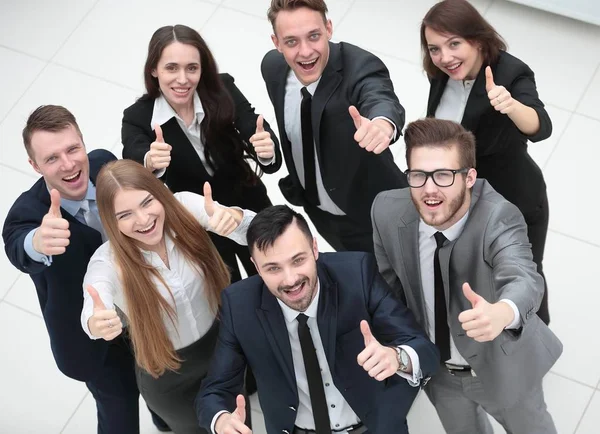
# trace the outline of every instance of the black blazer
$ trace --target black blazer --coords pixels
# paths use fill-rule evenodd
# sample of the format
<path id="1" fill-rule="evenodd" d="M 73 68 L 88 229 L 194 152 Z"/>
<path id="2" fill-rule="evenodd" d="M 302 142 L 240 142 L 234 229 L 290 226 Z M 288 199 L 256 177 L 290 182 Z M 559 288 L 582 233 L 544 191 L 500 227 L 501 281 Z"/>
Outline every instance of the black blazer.
<path id="1" fill-rule="evenodd" d="M 359 324 L 362 319 L 367 320 L 374 334 L 383 345 L 397 346 L 403 344 L 410 346 L 417 352 L 424 379 L 429 378 L 439 367 L 439 353 L 415 321 L 411 312 L 398 300 L 392 296 L 389 287 L 378 273 L 375 259 L 371 254 L 354 252 L 320 254 L 317 264 L 320 288 L 317 322 L 335 386 L 371 433 L 408 433 L 405 419 L 419 388 L 410 386 L 404 378 L 394 375 L 382 382 L 375 381 L 357 362 L 357 356 L 365 347 Z M 220 334 L 209 372 L 203 383 L 196 402 L 196 408 L 201 426 L 209 429 L 214 415 L 221 410 L 234 411 L 235 399 L 243 383 L 246 365 L 250 366 L 255 376 L 268 434 L 293 432 L 299 401 L 290 343 L 283 313 L 276 299 L 257 275 L 229 286 L 222 294 Z"/>
<path id="2" fill-rule="evenodd" d="M 80 381 L 92 381 L 103 366 L 109 343 L 102 339 L 92 340 L 83 331 L 80 320 L 83 303 L 83 280 L 90 258 L 102 242 L 100 232 L 80 222 L 63 209 L 60 213 L 69 222 L 70 242 L 64 254 L 52 256 L 52 265 L 48 266 L 31 260 L 24 249 L 24 239 L 32 229 L 39 227 L 50 206 L 50 197 L 45 181 L 41 177 L 30 189 L 22 194 L 13 205 L 6 218 L 2 234 L 6 253 L 12 264 L 22 272 L 29 274 L 35 285 L 41 309 L 49 335 L 51 347 L 58 368 L 67 376 Z M 90 178 L 93 184 L 102 165 L 117 158 L 108 151 L 100 149 L 89 152 Z"/>
<path id="3" fill-rule="evenodd" d="M 404 125 L 405 113 L 394 92 L 387 68 L 376 56 L 351 44 L 342 42 L 329 44 L 330 49 L 329 60 L 312 100 L 312 121 L 316 150 L 324 185 L 332 200 L 353 220 L 370 225 L 370 207 L 376 195 L 385 190 L 407 187 L 406 178 L 396 165 L 389 149 L 378 155 L 368 152 L 360 147 L 354 139 L 356 129 L 348 111 L 349 105 L 355 105 L 361 114 L 370 119 L 379 116 L 387 117 L 396 125 L 398 138 Z M 284 105 L 286 81 L 290 69 L 281 53 L 274 49 L 264 56 L 261 67 L 269 96 L 274 106 L 283 152 L 289 174 L 278 183 L 287 202 L 300 206 L 306 205 L 302 188 L 293 161 L 290 142 L 285 132 Z"/>
<path id="4" fill-rule="evenodd" d="M 240 186 L 242 181 L 231 176 L 231 172 L 217 168 L 213 177 L 208 174 L 197 153 L 174 117 L 161 126 L 165 141 L 172 146 L 170 165 L 162 178 L 173 192 L 188 191 L 203 195 L 203 186 L 206 181 L 210 181 L 213 191 L 213 197 L 222 204 L 228 206 L 237 206 L 258 211 L 270 205 L 265 186 L 259 179 L 254 186 Z M 154 99 L 143 97 L 124 111 L 122 126 L 123 157 L 137 161 L 142 164 L 144 158 L 156 136 L 150 124 L 154 106 Z M 236 110 L 235 127 L 240 133 L 242 139 L 248 141 L 255 132 L 257 115 L 248 101 L 234 83 L 234 79 L 228 74 L 219 74 L 221 80 L 233 99 Z M 259 165 L 264 173 L 273 173 L 281 167 L 282 160 L 278 139 L 266 121 L 263 128 L 269 132 L 275 145 L 275 162 L 270 165 Z M 251 143 L 249 148 L 253 150 Z"/>
<path id="5" fill-rule="evenodd" d="M 546 187 L 541 170 L 527 152 L 527 140 L 534 142 L 546 139 L 551 135 L 552 127 L 550 118 L 538 96 L 533 72 L 525 63 L 502 50 L 497 62 L 491 65 L 495 83 L 504 86 L 511 94 L 513 98 L 535 110 L 539 116 L 540 129 L 534 136 L 527 136 L 518 129 L 508 116 L 496 111 L 490 104 L 485 87 L 485 67 L 481 68 L 469 96 L 461 124 L 475 134 L 477 147 L 477 169 L 479 177 L 486 178 L 495 189 L 521 210 L 523 214 L 534 212 L 544 200 L 546 193 Z M 431 78 L 427 115 L 434 117 L 449 77 L 445 73 L 442 78 Z"/>

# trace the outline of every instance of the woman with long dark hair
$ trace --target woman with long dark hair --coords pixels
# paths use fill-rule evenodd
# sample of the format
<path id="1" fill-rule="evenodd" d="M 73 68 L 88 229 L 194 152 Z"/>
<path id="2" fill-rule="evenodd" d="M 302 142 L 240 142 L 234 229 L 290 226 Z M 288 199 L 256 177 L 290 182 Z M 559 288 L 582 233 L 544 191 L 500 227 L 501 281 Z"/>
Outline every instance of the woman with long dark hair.
<path id="1" fill-rule="evenodd" d="M 538 272 L 543 275 L 542 263 L 548 227 L 549 213 L 546 185 L 541 170 L 527 152 L 527 141 L 535 142 L 549 138 L 552 132 L 551 120 L 538 95 L 533 71 L 525 63 L 508 53 L 506 43 L 495 30 L 467 0 L 445 0 L 436 4 L 428 11 L 421 24 L 421 41 L 424 68 L 430 80 L 430 90 L 427 109 L 427 116 L 456 121 L 475 134 L 477 150 L 477 171 L 479 176 L 488 180 L 495 189 L 520 209 L 528 226 L 528 235 Z M 545 285 L 545 293 L 537 315 L 547 324 L 550 320 L 547 289 Z"/>
<path id="2" fill-rule="evenodd" d="M 120 160 L 106 165 L 97 177 L 96 189 L 98 209 L 108 240 L 92 255 L 84 281 L 84 302 L 81 319 L 84 331 L 93 339 L 102 338 L 110 341 L 121 334 L 125 325 L 132 343 L 136 362 L 136 376 L 139 390 L 149 407 L 156 412 L 176 434 L 200 434 L 206 432 L 199 427 L 194 407 L 194 400 L 208 367 L 218 335 L 217 313 L 220 302 L 220 293 L 230 283 L 229 273 L 207 233 L 210 230 L 241 244 L 245 244 L 246 229 L 255 212 L 224 207 L 213 201 L 209 185 L 205 184 L 204 197 L 190 192 L 173 193 L 149 171 L 137 163 L 129 160 Z"/>
<path id="3" fill-rule="evenodd" d="M 260 172 L 273 173 L 280 168 L 282 159 L 277 139 L 264 118 L 256 114 L 250 104 L 234 83 L 234 78 L 227 74 L 219 74 L 215 60 L 206 43 L 196 30 L 183 25 L 160 27 L 151 38 L 144 70 L 146 93 L 134 104 L 125 110 L 122 125 L 123 157 L 142 163 L 164 181 L 173 192 L 189 191 L 201 194 L 204 182 L 209 181 L 213 189 L 214 199 L 225 205 L 235 205 L 258 212 L 271 204 L 264 185 L 259 178 Z M 230 269 L 233 282 L 242 279 L 235 256 L 240 259 L 248 276 L 256 273 L 247 249 L 217 235 L 210 235 L 224 261 Z"/>

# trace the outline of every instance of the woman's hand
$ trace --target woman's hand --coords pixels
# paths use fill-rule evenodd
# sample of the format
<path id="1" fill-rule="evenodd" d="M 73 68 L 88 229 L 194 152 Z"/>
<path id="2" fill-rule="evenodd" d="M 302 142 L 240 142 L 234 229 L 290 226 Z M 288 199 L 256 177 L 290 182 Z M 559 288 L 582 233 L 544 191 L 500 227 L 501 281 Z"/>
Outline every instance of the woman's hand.
<path id="1" fill-rule="evenodd" d="M 93 286 L 88 285 L 87 290 L 93 301 L 93 315 L 88 320 L 88 327 L 92 335 L 96 337 L 100 337 L 108 341 L 112 340 L 122 333 L 123 327 L 122 323 L 115 309 L 107 309 L 98 294 L 97 290 Z"/>
<path id="2" fill-rule="evenodd" d="M 169 166 L 171 159 L 171 150 L 172 148 L 169 144 L 165 143 L 160 125 L 155 125 L 156 140 L 151 143 L 149 152 L 146 154 L 145 161 L 145 166 L 152 171 L 164 169 Z"/>
<path id="3" fill-rule="evenodd" d="M 227 236 L 233 232 L 238 227 L 242 220 L 243 214 L 240 210 L 226 207 L 220 205 L 215 202 L 212 197 L 212 190 L 209 183 L 205 181 L 204 188 L 205 211 L 210 218 L 208 224 L 209 228 L 214 232 L 222 236 Z"/>
<path id="4" fill-rule="evenodd" d="M 503 114 L 509 114 L 514 110 L 516 101 L 513 99 L 509 91 L 503 86 L 496 86 L 491 69 L 488 65 L 485 71 L 487 96 L 495 110 Z"/>
<path id="5" fill-rule="evenodd" d="M 265 160 L 271 160 L 274 155 L 274 143 L 269 132 L 264 130 L 264 125 L 263 127 L 264 120 L 263 116 L 259 115 L 257 119 L 257 127 L 254 135 L 251 136 L 249 140 L 253 146 L 256 153 L 259 158 Z"/>

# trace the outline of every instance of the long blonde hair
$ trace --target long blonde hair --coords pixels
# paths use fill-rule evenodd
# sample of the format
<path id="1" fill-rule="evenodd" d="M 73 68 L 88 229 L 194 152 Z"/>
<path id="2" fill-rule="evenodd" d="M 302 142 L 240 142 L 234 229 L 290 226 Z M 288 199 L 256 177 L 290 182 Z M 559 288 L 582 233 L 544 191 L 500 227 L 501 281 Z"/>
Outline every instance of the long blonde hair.
<path id="1" fill-rule="evenodd" d="M 177 312 L 160 293 L 153 279 L 158 279 L 172 295 L 171 291 L 159 272 L 151 265 L 146 262 L 139 247 L 133 239 L 124 235 L 118 228 L 114 205 L 115 197 L 120 190 L 140 190 L 149 192 L 165 209 L 164 233 L 171 236 L 175 245 L 184 255 L 189 262 L 197 267 L 197 271 L 203 279 L 206 295 L 211 309 L 216 315 L 220 302 L 220 293 L 230 282 L 229 272 L 207 233 L 192 214 L 176 199 L 170 190 L 147 169 L 132 160 L 117 160 L 104 166 L 97 177 L 96 188 L 96 197 L 100 218 L 111 245 L 119 273 L 128 310 L 129 330 L 137 364 L 156 379 L 167 370 L 177 371 L 181 363 L 169 338 L 163 319 L 163 313 L 175 324 Z"/>

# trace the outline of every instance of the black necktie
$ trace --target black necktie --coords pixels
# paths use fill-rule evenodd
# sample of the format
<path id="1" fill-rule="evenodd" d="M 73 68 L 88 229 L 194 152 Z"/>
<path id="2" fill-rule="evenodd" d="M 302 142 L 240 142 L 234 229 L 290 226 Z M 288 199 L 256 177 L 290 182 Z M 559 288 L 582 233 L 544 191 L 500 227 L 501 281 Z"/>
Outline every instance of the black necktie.
<path id="1" fill-rule="evenodd" d="M 313 205 L 319 205 L 316 181 L 316 168 L 314 144 L 311 115 L 311 107 L 312 97 L 305 86 L 301 90 L 302 95 L 301 110 L 301 125 L 303 152 L 304 182 L 305 180 L 305 197 L 308 202 Z"/>
<path id="2" fill-rule="evenodd" d="M 439 250 L 447 239 L 442 232 L 436 232 L 434 235 L 437 245 L 434 255 L 434 277 L 435 299 L 435 342 L 440 352 L 441 360 L 443 362 L 447 361 L 450 357 L 450 332 L 447 319 L 447 312 L 444 288 L 440 264 L 439 257 Z"/>
<path id="3" fill-rule="evenodd" d="M 314 345 L 307 322 L 309 318 L 303 314 L 297 315 L 298 327 L 298 335 L 301 347 L 307 377 L 312 410 L 315 423 L 315 430 L 317 434 L 331 434 L 330 422 L 321 373 Z"/>

